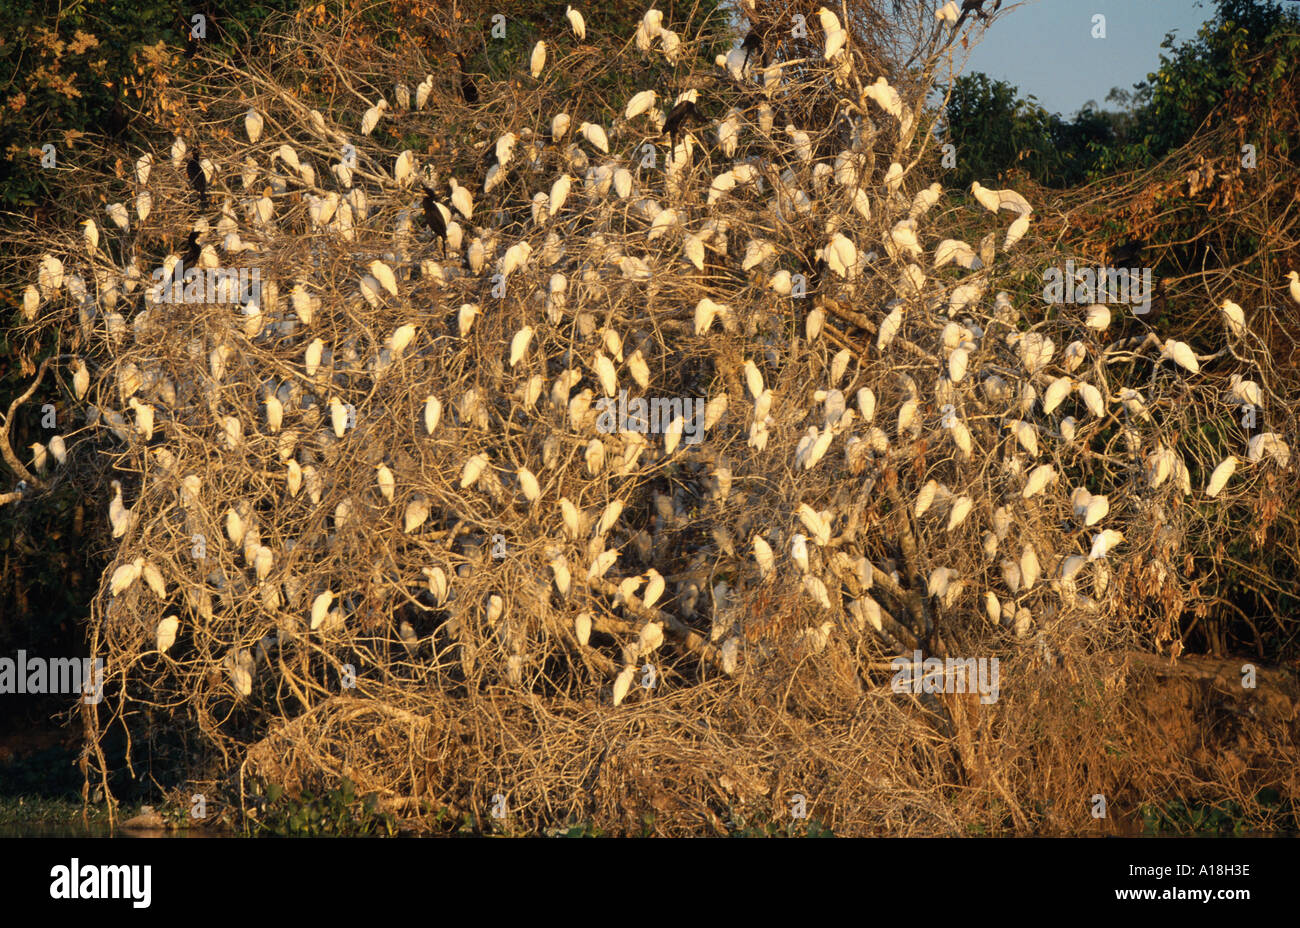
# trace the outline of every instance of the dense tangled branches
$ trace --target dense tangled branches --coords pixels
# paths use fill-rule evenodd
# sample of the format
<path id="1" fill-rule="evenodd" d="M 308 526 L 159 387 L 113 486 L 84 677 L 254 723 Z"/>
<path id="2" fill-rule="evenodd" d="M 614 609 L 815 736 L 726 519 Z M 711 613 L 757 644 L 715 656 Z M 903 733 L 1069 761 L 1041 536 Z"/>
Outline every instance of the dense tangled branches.
<path id="1" fill-rule="evenodd" d="M 911 80 L 881 76 L 893 54 L 855 39 L 864 20 L 847 19 L 842 52 L 825 55 L 841 24 L 827 13 L 802 35 L 699 63 L 700 42 L 649 16 L 630 45 L 597 49 L 551 34 L 507 86 L 479 77 L 475 105 L 393 58 L 341 63 L 324 34 L 292 37 L 317 63 L 323 101 L 305 101 L 289 76 L 229 70 L 199 85 L 171 87 L 161 106 L 191 117 L 169 155 L 146 155 L 128 178 L 104 180 L 128 221 L 72 237 L 42 232 L 30 326 L 58 330 L 91 366 L 88 424 L 72 448 L 106 452 L 123 481 L 110 512 L 121 546 L 93 610 L 93 649 L 107 658 L 110 700 L 87 723 L 96 745 L 111 715 L 127 724 L 150 708 L 186 717 L 223 777 L 243 767 L 283 777 L 349 771 L 399 802 L 453 790 L 400 760 L 447 755 L 447 712 L 542 739 L 603 705 L 714 699 L 737 686 L 776 696 L 799 680 L 800 712 L 837 712 L 877 685 L 889 654 L 1005 655 L 1021 675 L 1129 636 L 1133 619 L 1158 614 L 1156 645 L 1173 639 L 1177 614 L 1199 595 L 1180 567 L 1186 536 L 1211 529 L 1222 500 L 1252 495 L 1264 473 L 1289 466 L 1287 444 L 1268 427 L 1240 435 L 1240 404 L 1264 405 L 1253 393 L 1224 398 L 1200 372 L 1250 353 L 1255 336 L 1228 310 L 1212 354 L 1149 336 L 1127 306 L 1042 306 L 1041 294 L 1018 292 L 1014 247 L 1037 217 L 1017 193 L 974 188 L 974 200 L 929 181 L 929 77 L 948 55 L 953 31 L 943 20 L 910 23 Z M 675 92 L 618 99 L 613 113 L 558 85 L 570 71 L 587 83 L 674 66 Z M 179 259 L 184 267 L 256 269 L 261 289 L 241 295 L 233 281 L 168 304 L 152 284 Z M 963 708 L 937 704 L 970 777 L 986 769 Z M 1239 461 L 1221 464 L 1207 435 L 1235 433 Z M 453 131 L 472 133 L 473 147 L 411 146 Z M 820 681 L 799 672 L 812 659 L 829 662 Z M 683 116 L 670 141 L 659 131 L 678 106 Z"/>

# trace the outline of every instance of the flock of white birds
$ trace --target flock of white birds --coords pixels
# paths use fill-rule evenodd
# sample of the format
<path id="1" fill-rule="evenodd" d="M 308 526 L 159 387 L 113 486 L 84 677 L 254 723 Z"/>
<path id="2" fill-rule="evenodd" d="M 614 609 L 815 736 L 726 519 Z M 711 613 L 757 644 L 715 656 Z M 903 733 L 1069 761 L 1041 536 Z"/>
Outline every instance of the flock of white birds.
<path id="1" fill-rule="evenodd" d="M 204 159 L 178 136 L 168 157 L 139 156 L 129 197 L 107 206 L 108 227 L 87 218 L 79 245 L 49 246 L 22 301 L 26 321 L 49 324 L 61 309 L 91 349 L 71 367 L 73 393 L 126 474 L 106 508 L 120 552 L 104 583 L 102 638 L 182 662 L 218 661 L 241 696 L 288 666 L 290 650 L 339 653 L 362 637 L 386 637 L 410 660 L 458 660 L 467 676 L 486 663 L 513 686 L 527 685 L 555 649 L 586 656 L 622 703 L 662 647 L 731 673 L 782 644 L 754 625 L 760 593 L 781 595 L 800 649 L 818 651 L 839 635 L 876 634 L 887 649 L 924 639 L 909 608 L 917 600 L 946 627 L 985 620 L 1021 639 L 1113 613 L 1109 562 L 1194 515 L 1246 474 L 1289 465 L 1289 445 L 1269 428 L 1268 389 L 1236 372 L 1228 396 L 1212 395 L 1207 372 L 1226 355 L 1199 356 L 1183 341 L 1108 337 L 1124 306 L 1018 306 L 995 286 L 997 261 L 1029 231 L 1034 207 L 1015 190 L 969 189 L 990 230 L 976 246 L 943 234 L 949 212 L 971 213 L 939 183 L 916 183 L 924 110 L 881 76 L 860 75 L 850 30 L 822 7 L 822 57 L 791 63 L 732 52 L 719 56 L 716 87 L 635 93 L 611 116 L 558 112 L 486 139 L 484 178 L 443 176 L 411 150 L 384 153 L 376 128 L 421 113 L 435 84 L 431 75 L 353 113 L 323 113 L 275 98 L 232 117 L 243 136 L 203 142 Z M 154 272 L 132 242 L 161 204 L 191 238 L 200 268 L 259 266 L 262 292 L 242 304 L 230 283 L 218 304 L 157 304 L 147 293 Z M 1241 405 L 1256 407 L 1260 426 L 1197 487 L 1167 417 L 1203 414 L 1235 424 Z M 597 399 L 704 396 L 703 441 L 689 443 L 684 415 L 656 434 L 600 429 Z M 651 9 L 638 26 L 631 55 L 685 60 L 693 48 Z M 522 70 L 541 83 L 570 38 L 537 42 Z M 198 162 L 217 218 L 194 217 L 186 160 Z M 77 443 L 61 436 L 33 448 L 36 470 L 65 464 Z M 835 127 L 796 124 L 810 94 L 837 102 Z M 1253 338 L 1241 307 L 1221 304 L 1227 346 Z M 699 111 L 669 145 L 660 132 L 674 106 Z M 585 40 L 586 20 L 569 7 L 572 38 Z M 957 21 L 952 2 L 936 12 L 936 29 Z"/>

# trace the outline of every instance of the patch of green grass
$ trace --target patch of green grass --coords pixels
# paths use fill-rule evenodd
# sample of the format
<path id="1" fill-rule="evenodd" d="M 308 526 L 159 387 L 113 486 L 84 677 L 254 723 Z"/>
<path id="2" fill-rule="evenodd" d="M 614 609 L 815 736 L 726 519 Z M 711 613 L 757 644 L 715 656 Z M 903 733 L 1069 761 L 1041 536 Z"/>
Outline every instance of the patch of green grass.
<path id="1" fill-rule="evenodd" d="M 378 810 L 376 795 L 357 797 L 353 783 L 346 777 L 338 787 L 320 794 L 304 793 L 297 798 L 289 797 L 280 786 L 273 784 L 267 787 L 262 811 L 253 833 L 259 836 L 277 836 L 300 837 L 333 836 L 359 837 L 366 836 L 393 836 L 398 832 L 393 817 Z"/>
<path id="2" fill-rule="evenodd" d="M 96 834 L 107 831 L 109 820 L 107 808 L 101 805 L 84 810 L 80 798 L 62 797 L 55 798 L 40 796 L 0 796 L 0 834 L 21 836 L 38 835 L 69 835 Z"/>
<path id="3" fill-rule="evenodd" d="M 1184 834 L 1229 834 L 1240 835 L 1257 832 L 1294 833 L 1300 825 L 1294 808 L 1275 789 L 1267 788 L 1260 791 L 1247 806 L 1231 801 L 1219 804 L 1181 801 L 1145 804 L 1140 808 L 1144 833 L 1155 835 Z"/>

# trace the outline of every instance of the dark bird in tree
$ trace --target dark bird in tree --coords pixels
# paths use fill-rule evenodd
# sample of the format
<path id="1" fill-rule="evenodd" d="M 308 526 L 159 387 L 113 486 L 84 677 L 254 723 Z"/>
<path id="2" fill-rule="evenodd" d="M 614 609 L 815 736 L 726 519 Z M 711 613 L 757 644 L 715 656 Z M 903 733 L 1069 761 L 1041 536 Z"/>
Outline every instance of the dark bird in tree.
<path id="1" fill-rule="evenodd" d="M 460 83 L 462 95 L 466 103 L 473 105 L 479 101 L 479 91 L 477 86 L 466 70 L 466 64 L 463 54 L 455 53 L 460 69 Z"/>
<path id="2" fill-rule="evenodd" d="M 995 0 L 992 10 L 986 13 L 983 9 L 984 4 L 988 0 L 964 0 L 961 7 L 961 14 L 954 26 L 954 30 L 959 30 L 962 24 L 969 14 L 973 12 L 979 17 L 982 22 L 987 22 L 992 13 L 996 13 L 1000 7 L 1002 0 Z"/>
<path id="3" fill-rule="evenodd" d="M 105 120 L 105 126 L 107 133 L 116 139 L 121 139 L 129 126 L 129 118 L 119 94 Z"/>
<path id="4" fill-rule="evenodd" d="M 192 188 L 198 193 L 201 209 L 207 209 L 207 178 L 200 161 L 199 148 L 196 144 L 186 164 L 187 177 Z"/>
<path id="5" fill-rule="evenodd" d="M 182 266 L 186 268 L 197 267 L 201 251 L 199 243 L 200 232 L 194 229 L 187 238 L 186 248 L 182 256 Z"/>
<path id="6" fill-rule="evenodd" d="M 441 210 L 436 201 L 434 192 L 428 185 L 422 185 L 424 192 L 422 203 L 425 223 L 435 236 L 442 240 L 445 246 L 447 230 L 446 223 Z"/>
<path id="7" fill-rule="evenodd" d="M 1131 240 L 1121 245 L 1115 246 L 1109 252 L 1107 262 L 1111 267 L 1120 268 L 1130 268 L 1135 265 L 1146 247 L 1145 241 L 1137 240 Z"/>
<path id="8" fill-rule="evenodd" d="M 743 74 L 753 53 L 757 52 L 760 66 L 765 64 L 765 56 L 763 46 L 763 38 L 756 28 L 751 28 L 740 47 L 745 51 L 745 58 L 741 70 Z"/>
<path id="9" fill-rule="evenodd" d="M 677 136 L 687 119 L 699 119 L 700 115 L 693 100 L 683 100 L 673 107 L 663 125 L 663 134 L 668 135 L 672 145 L 675 149 L 677 142 Z"/>

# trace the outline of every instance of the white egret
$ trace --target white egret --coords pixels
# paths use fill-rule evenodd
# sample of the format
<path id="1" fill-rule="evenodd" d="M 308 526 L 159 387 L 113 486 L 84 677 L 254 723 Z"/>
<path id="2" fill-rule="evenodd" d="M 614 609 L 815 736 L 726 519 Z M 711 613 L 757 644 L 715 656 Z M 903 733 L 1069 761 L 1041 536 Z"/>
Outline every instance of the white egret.
<path id="1" fill-rule="evenodd" d="M 1033 469 L 1029 474 L 1021 494 L 1024 499 L 1028 499 L 1045 489 L 1048 484 L 1054 482 L 1057 476 L 1054 467 L 1050 464 L 1043 464 Z"/>
<path id="2" fill-rule="evenodd" d="M 1166 339 L 1163 346 L 1161 355 L 1161 359 L 1172 359 L 1177 364 L 1192 373 L 1198 373 L 1200 369 L 1199 364 L 1194 352 L 1186 343 L 1172 339 Z"/>
<path id="3" fill-rule="evenodd" d="M 511 368 L 515 367 L 525 354 L 533 337 L 534 331 L 532 326 L 523 326 L 512 338 L 509 356 L 509 364 Z"/>
<path id="4" fill-rule="evenodd" d="M 434 396 L 430 395 L 426 399 L 423 412 L 423 417 L 426 434 L 432 434 L 436 428 L 440 419 L 442 406 L 440 401 Z"/>
<path id="5" fill-rule="evenodd" d="M 579 125 L 579 131 L 588 142 L 603 153 L 608 154 L 609 150 L 607 136 L 604 130 L 601 126 L 587 122 L 584 122 Z"/>
<path id="6" fill-rule="evenodd" d="M 816 10 L 825 34 L 824 60 L 830 60 L 843 51 L 848 39 L 847 32 L 843 29 L 837 16 L 824 6 Z"/>
<path id="7" fill-rule="evenodd" d="M 1275 459 L 1281 467 L 1285 468 L 1289 466 L 1290 452 L 1289 446 L 1274 432 L 1264 432 L 1251 438 L 1247 447 L 1247 457 L 1252 462 L 1260 462 L 1266 454 Z"/>
<path id="8" fill-rule="evenodd" d="M 858 252 L 854 243 L 842 234 L 837 232 L 831 238 L 823 250 L 823 257 L 828 267 L 840 277 L 845 278 L 854 276 L 857 271 Z"/>
<path id="9" fill-rule="evenodd" d="M 1241 338 L 1245 331 L 1245 324 L 1244 313 L 1240 305 L 1230 300 L 1225 299 L 1221 305 L 1221 310 L 1224 320 L 1232 334 L 1236 337 Z M 1295 285 L 1293 282 L 1292 287 L 1294 292 Z M 1296 272 L 1292 272 L 1293 277 Z"/>
<path id="10" fill-rule="evenodd" d="M 335 436 L 341 439 L 344 435 L 348 426 L 348 412 L 346 406 L 334 395 L 329 401 L 329 406 L 331 423 Z"/>
<path id="11" fill-rule="evenodd" d="M 1007 189 L 999 190 L 994 190 L 984 187 L 977 182 L 973 182 L 970 189 L 972 193 L 980 204 L 990 211 L 995 213 L 1001 209 L 1012 211 L 1021 216 L 1025 216 L 1032 212 L 1032 207 L 1025 198 L 1015 191 Z"/>
<path id="12" fill-rule="evenodd" d="M 166 653 L 174 644 L 176 640 L 179 626 L 179 619 L 174 616 L 164 616 L 157 625 L 155 635 L 155 647 L 161 653 Z"/>
<path id="13" fill-rule="evenodd" d="M 403 519 L 403 533 L 410 534 L 418 528 L 428 519 L 430 512 L 430 505 L 427 497 L 422 494 L 416 493 L 404 508 Z"/>
<path id="14" fill-rule="evenodd" d="M 807 162 L 811 161 L 813 154 L 811 137 L 806 131 L 798 130 L 791 124 L 787 124 L 784 131 L 793 141 L 795 155 L 802 161 Z"/>
<path id="15" fill-rule="evenodd" d="M 39 290 L 35 286 L 29 285 L 24 289 L 22 308 L 22 316 L 25 321 L 31 321 L 35 319 L 40 305 L 41 299 Z"/>
<path id="16" fill-rule="evenodd" d="M 644 90 L 635 94 L 627 103 L 624 113 L 624 118 L 630 120 L 649 111 L 654 107 L 657 97 L 656 90 Z"/>
<path id="17" fill-rule="evenodd" d="M 393 271 L 383 262 L 379 260 L 372 260 L 368 266 L 369 271 L 387 292 L 394 296 L 398 295 L 397 281 Z"/>
<path id="18" fill-rule="evenodd" d="M 580 40 L 585 40 L 586 32 L 585 20 L 582 14 L 571 6 L 566 6 L 565 15 L 576 37 Z"/>
<path id="19" fill-rule="evenodd" d="M 361 131 L 364 136 L 370 135 L 378 123 L 384 112 L 388 107 L 387 101 L 381 97 L 375 105 L 371 107 L 364 113 L 361 127 Z"/>
<path id="20" fill-rule="evenodd" d="M 797 533 L 791 536 L 791 555 L 803 573 L 807 574 L 810 569 L 807 546 L 807 537 L 800 533 Z"/>
<path id="21" fill-rule="evenodd" d="M 1124 539 L 1123 533 L 1107 528 L 1095 535 L 1092 540 L 1090 552 L 1088 556 L 1088 560 L 1095 560 L 1105 557 L 1112 548 Z"/>
<path id="22" fill-rule="evenodd" d="M 539 499 L 541 491 L 539 482 L 534 474 L 526 467 L 521 467 L 517 469 L 516 474 L 525 497 L 530 503 L 534 503 Z"/>
<path id="23" fill-rule="evenodd" d="M 381 462 L 376 467 L 376 476 L 377 484 L 383 497 L 389 502 L 393 502 L 395 485 L 395 478 L 392 472 L 385 463 Z"/>
<path id="24" fill-rule="evenodd" d="M 881 76 L 874 83 L 865 89 L 864 94 L 875 102 L 891 116 L 901 119 L 903 112 L 903 106 L 900 94 L 890 85 L 885 77 Z"/>
<path id="25" fill-rule="evenodd" d="M 119 596 L 131 587 L 140 577 L 143 571 L 144 557 L 137 557 L 132 561 L 116 568 L 110 578 L 110 592 L 112 596 Z"/>
<path id="26" fill-rule="evenodd" d="M 124 231 L 129 231 L 130 225 L 129 214 L 126 208 L 121 202 L 106 205 L 105 209 L 110 218 L 118 227 Z"/>
<path id="27" fill-rule="evenodd" d="M 721 317 L 725 319 L 729 312 L 729 307 L 717 303 L 707 297 L 702 297 L 694 309 L 694 333 L 698 336 L 702 336 L 708 332 L 715 318 Z"/>
<path id="28" fill-rule="evenodd" d="M 124 507 L 121 484 L 119 480 L 112 480 L 110 484 L 114 490 L 114 498 L 110 501 L 109 514 L 113 538 L 120 538 L 126 533 L 130 524 L 130 512 Z"/>
<path id="29" fill-rule="evenodd" d="M 756 534 L 752 540 L 752 545 L 754 557 L 759 569 L 761 578 L 766 578 L 772 571 L 774 564 L 774 555 L 770 546 L 762 536 Z"/>
<path id="30" fill-rule="evenodd" d="M 1031 221 L 1030 215 L 1027 213 L 1021 215 L 1014 220 L 1008 228 L 1002 247 L 1003 251 L 1007 251 L 1020 241 L 1028 230 Z"/>
<path id="31" fill-rule="evenodd" d="M 460 484 L 460 489 L 467 489 L 476 483 L 486 468 L 489 460 L 487 455 L 483 453 L 472 455 L 466 462 L 461 473 Z"/>
<path id="32" fill-rule="evenodd" d="M 614 706 L 619 706 L 625 698 L 631 687 L 637 669 L 635 665 L 628 665 L 622 669 L 616 678 L 613 686 L 612 701 Z"/>
<path id="33" fill-rule="evenodd" d="M 1238 463 L 1238 458 L 1230 455 L 1217 465 L 1212 473 L 1205 490 L 1206 495 L 1212 498 L 1217 496 L 1226 485 L 1228 481 L 1234 473 Z"/>

